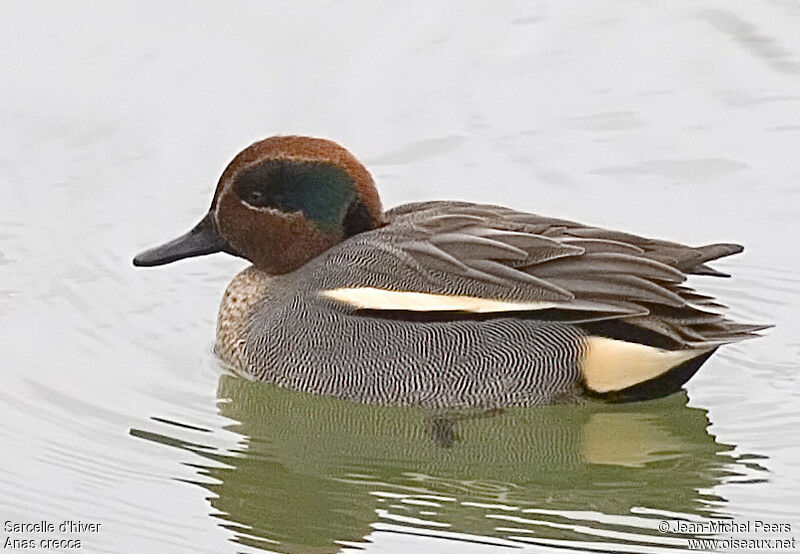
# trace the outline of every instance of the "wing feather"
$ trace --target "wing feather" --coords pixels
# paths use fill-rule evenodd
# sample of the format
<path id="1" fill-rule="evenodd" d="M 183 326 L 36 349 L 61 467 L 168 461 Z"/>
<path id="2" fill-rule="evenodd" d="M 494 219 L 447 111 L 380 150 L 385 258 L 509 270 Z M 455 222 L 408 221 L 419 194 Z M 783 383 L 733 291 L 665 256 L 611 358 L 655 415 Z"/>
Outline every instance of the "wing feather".
<path id="1" fill-rule="evenodd" d="M 453 297 L 465 298 L 463 310 L 502 311 L 546 310 L 546 316 L 562 321 L 585 322 L 624 318 L 625 322 L 672 341 L 678 348 L 721 343 L 748 337 L 763 327 L 735 324 L 714 310 L 723 306 L 684 284 L 689 273 L 723 275 L 704 264 L 714 259 L 742 251 L 739 245 L 719 244 L 696 248 L 494 206 L 455 202 L 425 202 L 401 206 L 385 213 L 387 225 L 373 231 L 362 233 L 329 250 L 312 263 L 324 263 L 326 267 L 319 274 L 326 290 L 351 290 L 355 287 L 413 295 L 414 310 L 424 309 L 426 298 L 440 307 L 461 306 Z M 391 298 L 395 310 L 399 296 L 375 294 L 373 298 Z"/>
<path id="2" fill-rule="evenodd" d="M 634 256 L 629 254 L 597 252 L 591 253 L 587 252 L 583 257 L 539 265 L 535 269 L 536 275 L 545 278 L 568 277 L 584 271 L 586 267 L 592 267 L 594 272 L 601 273 L 624 275 L 635 275 L 646 279 L 662 281 L 673 283 L 680 283 L 686 280 L 685 274 L 666 264 L 646 258 Z"/>
<path id="3" fill-rule="evenodd" d="M 464 259 L 488 259 L 512 261 L 524 261 L 530 256 L 526 251 L 503 241 L 473 233 L 464 233 L 448 232 L 431 237 L 431 242 L 442 250 L 457 258 Z"/>

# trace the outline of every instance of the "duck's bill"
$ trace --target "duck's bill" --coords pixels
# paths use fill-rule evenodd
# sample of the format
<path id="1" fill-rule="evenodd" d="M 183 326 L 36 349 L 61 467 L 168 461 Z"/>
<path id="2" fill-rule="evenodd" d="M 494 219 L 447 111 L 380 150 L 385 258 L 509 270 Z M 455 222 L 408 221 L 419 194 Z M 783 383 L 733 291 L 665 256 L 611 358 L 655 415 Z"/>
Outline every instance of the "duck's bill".
<path id="1" fill-rule="evenodd" d="M 181 259 L 205 255 L 225 250 L 227 246 L 225 241 L 216 228 L 210 212 L 189 232 L 167 243 L 139 253 L 133 260 L 133 266 L 155 266 L 167 264 Z"/>

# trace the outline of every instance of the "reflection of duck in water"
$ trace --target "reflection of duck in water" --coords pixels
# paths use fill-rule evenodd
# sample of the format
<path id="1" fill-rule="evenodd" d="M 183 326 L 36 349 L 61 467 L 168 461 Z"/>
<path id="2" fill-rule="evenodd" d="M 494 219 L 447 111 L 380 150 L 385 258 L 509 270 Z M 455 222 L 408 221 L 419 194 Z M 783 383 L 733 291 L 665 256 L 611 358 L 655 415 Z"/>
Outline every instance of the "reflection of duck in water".
<path id="1" fill-rule="evenodd" d="M 658 545 L 662 539 L 654 528 L 639 527 L 631 513 L 641 506 L 678 514 L 708 514 L 710 496 L 697 492 L 715 486 L 736 469 L 728 456 L 718 456 L 732 447 L 718 444 L 706 430 L 708 423 L 703 410 L 687 407 L 684 393 L 644 404 L 548 406 L 535 409 L 513 408 L 494 414 L 436 413 L 420 409 L 365 405 L 283 390 L 223 375 L 218 390 L 221 414 L 236 421 L 229 429 L 243 436 L 241 447 L 231 456 L 188 447 L 201 456 L 225 463 L 223 468 L 211 463 L 200 471 L 214 482 L 201 484 L 213 493 L 210 502 L 243 542 L 278 551 L 336 551 L 335 541 L 358 541 L 370 534 L 376 521 L 396 523 L 399 517 L 408 530 L 446 531 L 502 539 L 523 535 L 550 540 L 603 540 L 576 529 L 571 515 L 580 512 L 619 516 L 619 523 L 578 522 L 583 526 L 625 532 Z M 436 443 L 432 425 L 447 426 L 448 448 Z M 170 439 L 135 431 L 139 435 L 164 442 Z M 516 527 L 517 532 L 497 530 Z"/>
<path id="2" fill-rule="evenodd" d="M 249 259 L 254 266 L 239 274 L 229 286 L 220 309 L 216 347 L 222 359 L 246 375 L 287 387 L 367 402 L 432 406 L 495 406 L 526 405 L 579 398 L 587 393 L 621 399 L 663 396 L 678 389 L 720 345 L 749 337 L 761 327 L 736 324 L 714 311 L 721 306 L 681 284 L 688 274 L 722 275 L 704 263 L 742 251 L 739 245 L 717 244 L 695 248 L 492 206 L 455 202 L 412 203 L 384 212 L 370 174 L 348 151 L 329 141 L 302 137 L 273 137 L 250 146 L 233 160 L 222 175 L 208 215 L 187 235 L 136 256 L 135 265 L 157 265 L 222 250 Z"/>

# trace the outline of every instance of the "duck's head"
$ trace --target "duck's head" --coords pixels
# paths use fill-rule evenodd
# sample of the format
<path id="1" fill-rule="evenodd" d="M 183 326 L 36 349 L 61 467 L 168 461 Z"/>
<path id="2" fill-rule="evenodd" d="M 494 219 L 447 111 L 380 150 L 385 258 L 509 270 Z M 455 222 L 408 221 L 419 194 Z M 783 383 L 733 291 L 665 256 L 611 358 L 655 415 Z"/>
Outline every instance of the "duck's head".
<path id="1" fill-rule="evenodd" d="M 152 266 L 166 264 L 180 259 L 223 251 L 250 260 L 256 267 L 272 274 L 282 274 L 292 271 L 337 243 L 355 234 L 376 228 L 382 224 L 382 208 L 372 177 L 362 164 L 344 148 L 329 140 L 295 136 L 276 136 L 255 143 L 238 154 L 230 163 L 221 176 L 209 211 L 197 225 L 186 234 L 167 243 L 138 254 L 132 262 L 137 266 Z"/>

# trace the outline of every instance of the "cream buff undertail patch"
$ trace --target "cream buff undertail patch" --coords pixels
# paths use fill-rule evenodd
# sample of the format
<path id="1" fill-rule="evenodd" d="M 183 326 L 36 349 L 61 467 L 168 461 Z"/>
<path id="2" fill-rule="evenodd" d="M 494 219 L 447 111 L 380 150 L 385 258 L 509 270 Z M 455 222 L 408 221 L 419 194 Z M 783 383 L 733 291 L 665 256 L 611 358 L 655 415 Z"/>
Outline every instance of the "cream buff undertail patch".
<path id="1" fill-rule="evenodd" d="M 621 390 L 659 376 L 687 361 L 710 351 L 714 347 L 677 350 L 666 350 L 650 346 L 602 337 L 587 337 L 585 350 L 581 362 L 581 369 L 586 386 L 597 393 L 603 393 Z"/>

